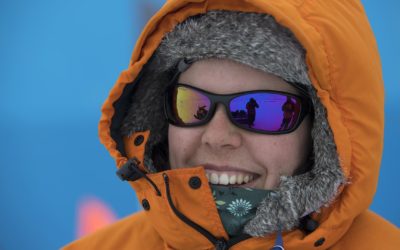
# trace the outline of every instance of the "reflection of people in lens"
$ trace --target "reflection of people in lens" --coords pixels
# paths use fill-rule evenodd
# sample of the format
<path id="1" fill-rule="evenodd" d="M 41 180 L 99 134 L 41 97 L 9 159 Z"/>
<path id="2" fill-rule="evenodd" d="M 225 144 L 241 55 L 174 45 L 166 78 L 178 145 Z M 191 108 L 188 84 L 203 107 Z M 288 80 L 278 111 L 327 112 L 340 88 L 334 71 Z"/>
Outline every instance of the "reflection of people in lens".
<path id="1" fill-rule="evenodd" d="M 201 120 L 207 115 L 208 111 L 206 110 L 206 106 L 200 106 L 202 107 L 198 107 L 197 113 L 194 116 L 196 119 Z"/>
<path id="2" fill-rule="evenodd" d="M 254 98 L 252 98 L 247 102 L 246 107 L 248 115 L 248 126 L 250 127 L 254 126 L 255 117 L 256 115 L 256 110 L 254 109 L 259 108 L 259 106 L 257 102 L 256 102 Z"/>
<path id="3" fill-rule="evenodd" d="M 292 101 L 290 97 L 287 97 L 287 99 L 285 103 L 284 103 L 282 107 L 283 115 L 283 119 L 280 128 L 280 130 L 283 130 L 287 129 L 288 125 L 289 125 L 291 120 L 292 120 L 295 109 L 295 105 L 293 101 Z"/>

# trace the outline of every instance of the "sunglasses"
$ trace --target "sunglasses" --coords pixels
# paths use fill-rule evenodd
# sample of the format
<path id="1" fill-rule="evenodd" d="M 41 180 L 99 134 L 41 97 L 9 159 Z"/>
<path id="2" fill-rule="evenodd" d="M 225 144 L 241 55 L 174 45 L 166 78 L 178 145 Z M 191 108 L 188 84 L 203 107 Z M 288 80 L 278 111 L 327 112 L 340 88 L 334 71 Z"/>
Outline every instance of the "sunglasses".
<path id="1" fill-rule="evenodd" d="M 166 118 L 170 124 L 181 127 L 191 127 L 204 125 L 211 120 L 215 112 L 217 103 L 224 104 L 229 118 L 232 123 L 238 127 L 249 131 L 266 134 L 286 134 L 295 131 L 306 116 L 311 111 L 312 105 L 308 97 L 285 92 L 268 90 L 261 90 L 249 91 L 231 94 L 215 94 L 186 84 L 176 83 L 167 88 L 164 98 L 164 107 Z"/>

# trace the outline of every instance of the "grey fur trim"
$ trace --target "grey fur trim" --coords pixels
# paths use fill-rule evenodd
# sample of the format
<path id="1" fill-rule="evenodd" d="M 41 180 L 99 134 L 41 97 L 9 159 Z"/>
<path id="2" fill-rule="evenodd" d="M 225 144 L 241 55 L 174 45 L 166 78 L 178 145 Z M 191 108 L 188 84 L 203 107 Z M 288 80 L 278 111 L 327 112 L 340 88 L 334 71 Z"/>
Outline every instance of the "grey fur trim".
<path id="1" fill-rule="evenodd" d="M 285 176 L 281 177 L 281 182 L 275 196 L 267 197 L 260 205 L 257 210 L 256 216 L 246 224 L 244 231 L 253 236 L 261 236 L 281 230 L 290 230 L 298 226 L 300 218 L 324 206 L 330 205 L 334 198 L 340 185 L 345 183 L 345 178 L 341 170 L 335 144 L 333 140 L 333 135 L 326 119 L 326 112 L 318 97 L 314 88 L 309 88 L 309 92 L 314 106 L 314 119 L 312 131 L 314 154 L 314 165 L 310 172 L 295 176 Z"/>
<path id="2" fill-rule="evenodd" d="M 326 112 L 309 80 L 305 60 L 305 52 L 290 30 L 276 23 L 273 17 L 264 14 L 221 11 L 213 11 L 205 14 L 189 18 L 169 33 L 165 37 L 151 59 L 145 67 L 143 76 L 136 91 L 133 95 L 132 104 L 121 128 L 121 133 L 126 136 L 138 131 L 151 130 L 150 136 L 146 145 L 144 162 L 150 173 L 155 171 L 153 152 L 157 146 L 166 141 L 168 125 L 163 115 L 162 93 L 166 88 L 174 68 L 178 61 L 184 58 L 195 61 L 208 58 L 218 58 L 229 59 L 278 76 L 289 82 L 299 82 L 307 86 L 314 105 L 314 118 L 312 132 L 314 155 L 314 165 L 311 170 L 301 175 L 282 177 L 280 185 L 274 198 L 267 197 L 258 208 L 256 216 L 245 227 L 245 232 L 253 236 L 261 236 L 280 230 L 291 230 L 297 226 L 301 217 L 330 204 L 337 192 L 339 185 L 345 183 L 345 179 L 340 167 L 333 136 L 326 118 Z"/>
<path id="3" fill-rule="evenodd" d="M 289 82 L 300 82 L 304 84 L 310 84 L 307 73 L 307 67 L 304 60 L 305 51 L 295 38 L 291 31 L 277 23 L 272 16 L 262 14 L 237 12 L 219 11 L 212 11 L 202 15 L 190 18 L 178 26 L 166 36 L 154 55 L 160 72 L 164 72 L 175 66 L 180 59 L 184 58 L 195 61 L 207 58 L 214 58 L 229 59 L 278 76 Z"/>
<path id="4" fill-rule="evenodd" d="M 153 73 L 155 64 L 150 61 L 143 70 L 144 70 L 143 76 L 140 82 L 140 87 L 136 89 L 132 96 L 132 104 L 128 111 L 128 113 L 124 119 L 123 125 L 121 127 L 121 134 L 124 136 L 129 136 L 135 132 L 141 132 L 147 130 L 151 131 L 145 147 L 144 166 L 146 166 L 147 170 L 152 173 L 157 172 L 157 170 L 153 163 L 152 155 L 154 146 L 166 139 L 168 128 L 168 124 L 165 119 L 163 108 L 163 101 L 162 96 L 166 86 L 166 84 L 156 84 L 159 83 L 167 83 L 169 78 L 169 74 L 165 72 Z"/>

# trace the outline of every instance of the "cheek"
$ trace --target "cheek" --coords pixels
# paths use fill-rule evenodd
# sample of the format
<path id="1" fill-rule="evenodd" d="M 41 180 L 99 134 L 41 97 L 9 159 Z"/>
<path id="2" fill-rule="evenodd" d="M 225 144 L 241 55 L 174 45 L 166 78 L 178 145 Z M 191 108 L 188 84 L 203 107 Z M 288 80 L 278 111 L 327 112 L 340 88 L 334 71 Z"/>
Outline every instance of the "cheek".
<path id="1" fill-rule="evenodd" d="M 269 175 L 273 174 L 278 176 L 281 174 L 286 174 L 290 173 L 290 170 L 294 164 L 293 160 L 297 158 L 296 145 L 296 141 L 292 138 L 288 136 L 284 135 L 275 135 L 271 136 L 268 136 L 268 138 L 260 143 L 255 143 L 253 147 L 253 152 L 254 158 L 258 159 L 261 165 L 265 167 Z"/>
<path id="2" fill-rule="evenodd" d="M 191 156 L 195 154 L 196 150 L 199 146 L 200 138 L 200 133 L 198 133 L 196 129 L 192 128 L 185 128 L 177 127 L 169 124 L 168 133 L 169 155 L 170 166 L 173 169 L 187 166 L 187 163 Z"/>
<path id="3" fill-rule="evenodd" d="M 269 174 L 284 175 L 292 175 L 294 171 L 305 163 L 309 155 L 311 148 L 311 139 L 309 122 L 303 121 L 303 124 L 297 130 L 289 134 L 281 135 L 268 135 L 261 139 L 258 137 L 250 138 L 251 146 L 250 154 L 252 154 L 253 158 L 266 169 Z"/>

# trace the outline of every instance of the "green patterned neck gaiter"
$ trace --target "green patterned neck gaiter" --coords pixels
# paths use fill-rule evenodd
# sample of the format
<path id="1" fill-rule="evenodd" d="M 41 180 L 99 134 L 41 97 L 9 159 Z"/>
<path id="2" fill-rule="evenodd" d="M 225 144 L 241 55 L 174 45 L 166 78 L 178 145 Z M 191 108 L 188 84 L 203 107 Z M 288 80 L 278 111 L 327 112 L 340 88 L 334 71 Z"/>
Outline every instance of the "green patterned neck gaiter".
<path id="1" fill-rule="evenodd" d="M 241 234 L 244 226 L 248 221 L 254 217 L 258 206 L 261 201 L 273 191 L 271 190 L 265 190 L 248 188 L 234 187 L 227 187 L 216 185 L 210 185 L 213 195 L 221 220 L 224 227 L 230 237 L 237 236 Z"/>

